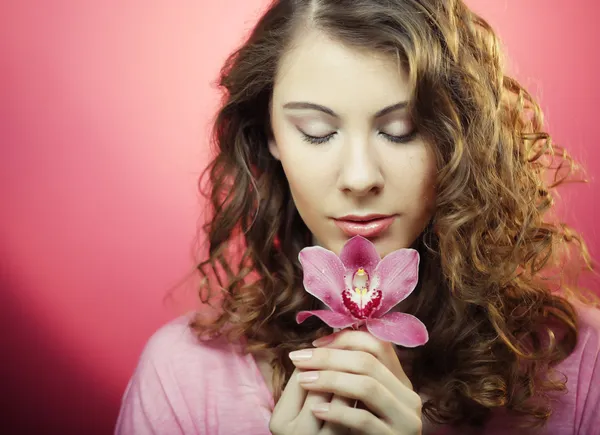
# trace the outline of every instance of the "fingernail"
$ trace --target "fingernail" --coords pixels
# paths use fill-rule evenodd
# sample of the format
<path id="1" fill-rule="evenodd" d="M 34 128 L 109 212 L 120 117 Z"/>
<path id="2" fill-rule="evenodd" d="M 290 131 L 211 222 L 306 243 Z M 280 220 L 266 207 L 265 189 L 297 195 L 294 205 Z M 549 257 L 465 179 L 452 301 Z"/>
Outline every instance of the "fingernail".
<path id="1" fill-rule="evenodd" d="M 328 412 L 330 408 L 330 404 L 328 403 L 318 403 L 320 404 L 316 404 L 311 407 L 311 410 L 315 412 Z"/>
<path id="2" fill-rule="evenodd" d="M 313 346 L 317 347 L 326 345 L 330 343 L 334 340 L 334 336 L 333 335 L 330 335 L 323 337 L 312 342 Z"/>
<path id="3" fill-rule="evenodd" d="M 289 356 L 291 360 L 299 361 L 300 360 L 308 360 L 312 358 L 312 354 L 313 354 L 312 350 L 308 349 L 304 349 L 306 350 L 300 350 L 289 353 Z"/>
<path id="4" fill-rule="evenodd" d="M 302 372 L 297 375 L 298 381 L 302 383 L 307 383 L 316 381 L 319 377 L 319 373 L 317 372 Z"/>

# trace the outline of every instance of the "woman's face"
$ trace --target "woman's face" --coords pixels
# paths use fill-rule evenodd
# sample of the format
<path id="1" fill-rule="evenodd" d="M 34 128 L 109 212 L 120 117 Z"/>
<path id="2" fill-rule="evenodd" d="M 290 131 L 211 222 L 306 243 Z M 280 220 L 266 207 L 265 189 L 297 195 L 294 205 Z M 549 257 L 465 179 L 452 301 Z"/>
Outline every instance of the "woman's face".
<path id="1" fill-rule="evenodd" d="M 270 153 L 281 162 L 296 206 L 301 217 L 313 234 L 318 244 L 339 254 L 345 242 L 355 234 L 363 235 L 373 242 L 381 256 L 412 245 L 431 219 L 434 202 L 435 156 L 417 133 L 403 106 L 409 95 L 408 77 L 393 57 L 378 56 L 349 48 L 326 37 L 323 33 L 312 31 L 302 35 L 282 60 L 275 82 L 271 111 L 273 138 L 269 144 Z"/>

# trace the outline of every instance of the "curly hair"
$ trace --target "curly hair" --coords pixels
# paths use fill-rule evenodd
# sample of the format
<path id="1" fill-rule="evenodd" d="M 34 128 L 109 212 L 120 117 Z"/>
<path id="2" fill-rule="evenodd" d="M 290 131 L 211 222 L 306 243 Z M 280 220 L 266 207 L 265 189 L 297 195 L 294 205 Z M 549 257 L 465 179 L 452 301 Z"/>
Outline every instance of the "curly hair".
<path id="1" fill-rule="evenodd" d="M 278 64 L 300 28 L 314 28 L 349 46 L 393 55 L 408 70 L 411 89 L 409 112 L 421 135 L 434 147 L 437 166 L 435 215 L 415 244 L 421 256 L 420 279 L 407 311 L 423 321 L 431 334 L 428 344 L 412 351 L 411 380 L 416 392 L 428 392 L 422 414 L 433 421 L 445 424 L 483 425 L 493 409 L 501 407 L 522 417 L 523 426 L 542 426 L 551 414 L 550 395 L 565 391 L 566 380 L 557 378 L 553 368 L 572 352 L 577 342 L 577 313 L 567 297 L 573 296 L 591 303 L 577 283 L 578 272 L 567 281 L 563 268 L 570 264 L 577 272 L 594 270 L 583 238 L 553 215 L 556 186 L 575 179 L 577 165 L 565 150 L 555 145 L 544 131 L 541 109 L 528 92 L 514 79 L 504 74 L 498 39 L 488 24 L 459 0 L 276 0 L 270 5 L 243 45 L 227 58 L 218 80 L 225 97 L 214 121 L 213 140 L 215 156 L 204 174 L 208 176 L 206 188 L 201 188 L 209 200 L 212 214 L 202 228 L 208 242 L 208 258 L 196 266 L 203 279 L 199 293 L 202 302 L 216 307 L 212 319 L 199 315 L 190 325 L 203 340 L 226 334 L 230 340 L 246 339 L 246 352 L 270 351 L 272 356 L 274 395 L 277 401 L 294 368 L 286 354 L 332 332 L 315 318 L 298 325 L 294 319 L 297 311 L 315 309 L 318 301 L 302 290 L 302 273 L 298 258 L 299 251 L 312 243 L 311 234 L 296 210 L 281 164 L 270 155 L 267 144 L 271 134 L 269 107 Z"/>

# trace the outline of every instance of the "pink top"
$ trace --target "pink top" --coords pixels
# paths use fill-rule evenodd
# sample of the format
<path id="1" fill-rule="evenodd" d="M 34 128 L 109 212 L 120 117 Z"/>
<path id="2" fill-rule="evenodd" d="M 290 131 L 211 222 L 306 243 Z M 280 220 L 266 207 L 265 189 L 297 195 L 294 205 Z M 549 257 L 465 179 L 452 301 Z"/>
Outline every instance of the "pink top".
<path id="1" fill-rule="evenodd" d="M 115 432 L 118 435 L 133 434 L 179 434 L 230 435 L 235 434 L 270 435 L 268 427 L 274 401 L 253 357 L 242 353 L 240 344 L 229 344 L 222 338 L 210 343 L 198 342 L 187 326 L 191 313 L 171 321 L 162 327 L 150 338 L 143 351 L 136 369 L 125 390 Z M 539 432 L 525 432 L 551 435 L 600 435 L 600 310 L 587 307 L 580 307 L 580 338 L 576 350 L 558 367 L 568 378 L 568 394 L 561 397 L 554 407 L 554 412 L 546 428 Z M 518 433 L 510 419 L 498 413 L 490 422 L 486 430 L 472 432 L 493 435 Z M 436 435 L 448 435 L 454 433 L 450 427 L 440 427 Z"/>

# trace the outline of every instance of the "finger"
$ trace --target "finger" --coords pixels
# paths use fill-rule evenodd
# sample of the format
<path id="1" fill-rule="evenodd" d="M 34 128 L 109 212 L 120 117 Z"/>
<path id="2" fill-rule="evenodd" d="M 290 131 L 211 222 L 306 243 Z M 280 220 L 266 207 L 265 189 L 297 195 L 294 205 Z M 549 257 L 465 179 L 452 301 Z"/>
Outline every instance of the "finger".
<path id="1" fill-rule="evenodd" d="M 363 351 L 329 348 L 305 349 L 299 354 L 292 354 L 291 359 L 296 366 L 304 371 L 308 370 L 313 371 L 328 370 L 333 371 L 367 375 L 377 380 L 380 384 L 384 385 L 396 396 L 401 396 L 407 387 L 385 365 L 372 354 Z M 294 355 L 302 355 L 301 357 Z"/>
<path id="2" fill-rule="evenodd" d="M 374 435 L 393 435 L 391 427 L 367 410 L 351 407 L 338 403 L 330 403 L 327 411 L 314 410 L 313 412 L 318 418 L 330 423 L 347 427 L 354 433 Z"/>
<path id="3" fill-rule="evenodd" d="M 333 395 L 327 392 L 314 391 L 310 391 L 307 395 L 304 403 L 300 411 L 294 421 L 294 427 L 298 430 L 295 432 L 310 434 L 314 434 L 318 433 L 324 423 L 313 414 L 311 408 L 319 404 L 328 403 Z"/>
<path id="4" fill-rule="evenodd" d="M 334 435 L 349 434 L 349 428 L 345 427 L 339 423 L 331 422 L 324 422 L 319 435 Z M 331 398 L 330 403 L 334 403 L 337 405 L 344 406 L 355 407 L 356 404 L 355 400 L 346 398 L 342 396 L 337 395 L 333 395 L 332 400 Z M 341 330 L 335 327 L 333 332 L 338 332 Z"/>
<path id="5" fill-rule="evenodd" d="M 350 433 L 349 432 L 350 429 L 346 427 L 342 424 L 337 422 L 331 421 L 325 421 L 318 435 L 338 435 Z M 346 398 L 342 396 L 337 395 L 333 395 L 333 397 L 330 402 L 329 402 L 331 406 L 338 406 L 354 408 L 357 400 Z M 319 416 L 315 414 L 318 419 Z"/>
<path id="6" fill-rule="evenodd" d="M 394 346 L 392 343 L 379 340 L 367 331 L 346 329 L 327 337 L 332 340 L 321 347 L 317 341 L 312 344 L 318 347 L 335 348 L 339 349 L 363 351 L 369 353 L 384 364 L 400 381 L 412 390 L 413 386 L 405 372 L 399 360 Z"/>
<path id="7" fill-rule="evenodd" d="M 302 371 L 300 369 L 296 368 L 289 380 L 284 390 L 273 411 L 274 418 L 281 419 L 281 422 L 290 422 L 299 414 L 304 404 L 307 394 L 307 390 L 301 387 L 296 376 Z"/>
<path id="8" fill-rule="evenodd" d="M 420 406 L 420 397 L 411 390 L 405 389 L 400 397 L 394 396 L 386 387 L 370 376 L 325 370 L 317 372 L 305 372 L 314 376 L 312 381 L 301 381 L 302 387 L 310 391 L 330 392 L 344 397 L 361 401 L 376 415 L 390 423 L 417 413 Z"/>

